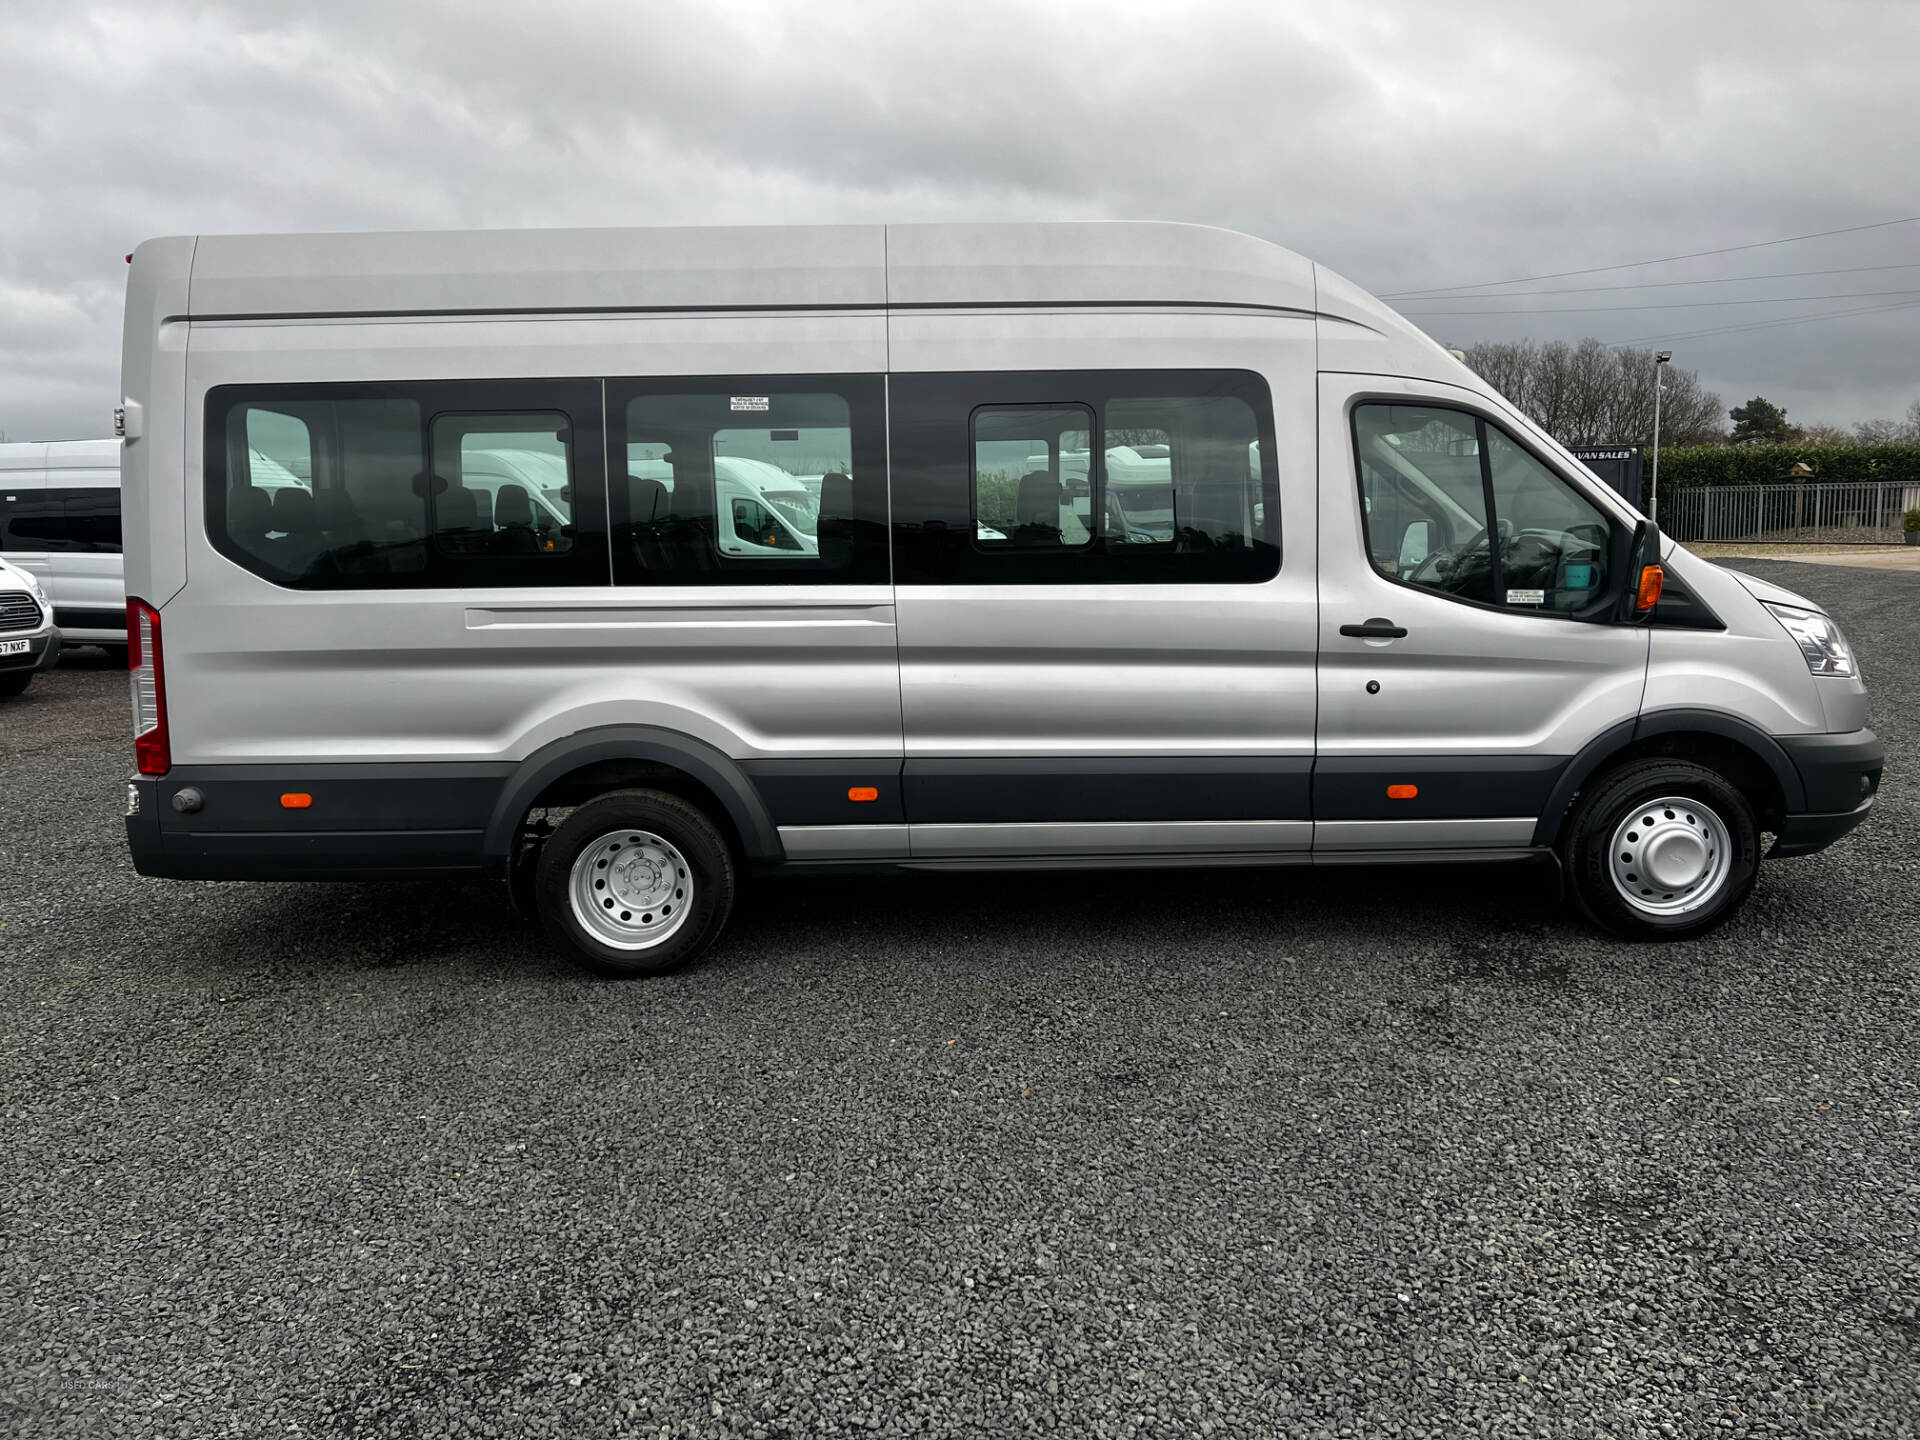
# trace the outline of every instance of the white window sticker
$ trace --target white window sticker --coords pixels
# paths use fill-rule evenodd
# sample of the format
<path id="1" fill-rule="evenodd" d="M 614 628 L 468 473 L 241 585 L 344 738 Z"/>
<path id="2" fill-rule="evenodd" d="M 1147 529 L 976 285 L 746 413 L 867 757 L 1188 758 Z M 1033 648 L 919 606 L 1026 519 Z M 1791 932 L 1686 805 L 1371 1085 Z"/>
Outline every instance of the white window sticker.
<path id="1" fill-rule="evenodd" d="M 1507 594 L 1508 603 L 1516 605 L 1544 605 L 1546 592 L 1542 589 L 1508 589 Z"/>
<path id="2" fill-rule="evenodd" d="M 769 396 L 735 396 L 730 398 L 730 407 L 732 411 L 764 412 L 769 410 Z"/>

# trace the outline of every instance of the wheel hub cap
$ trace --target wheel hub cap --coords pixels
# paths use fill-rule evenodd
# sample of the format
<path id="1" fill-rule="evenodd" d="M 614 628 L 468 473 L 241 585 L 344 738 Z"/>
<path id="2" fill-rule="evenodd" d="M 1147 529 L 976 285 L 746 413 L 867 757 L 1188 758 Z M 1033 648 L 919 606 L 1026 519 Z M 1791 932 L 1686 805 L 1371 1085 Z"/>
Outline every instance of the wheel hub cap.
<path id="1" fill-rule="evenodd" d="M 1653 916 L 1677 916 L 1703 908 L 1721 892 L 1731 870 L 1731 840 L 1726 825 L 1712 809 L 1689 797 L 1665 797 L 1641 804 L 1620 822 L 1613 835 L 1609 867 L 1616 891 L 1633 909 Z"/>
<path id="2" fill-rule="evenodd" d="M 678 930 L 691 910 L 693 879 L 685 857 L 666 839 L 649 831 L 625 829 L 604 834 L 583 848 L 569 874 L 569 902 L 576 920 L 599 941 L 617 949 L 640 950 L 659 945 Z"/>

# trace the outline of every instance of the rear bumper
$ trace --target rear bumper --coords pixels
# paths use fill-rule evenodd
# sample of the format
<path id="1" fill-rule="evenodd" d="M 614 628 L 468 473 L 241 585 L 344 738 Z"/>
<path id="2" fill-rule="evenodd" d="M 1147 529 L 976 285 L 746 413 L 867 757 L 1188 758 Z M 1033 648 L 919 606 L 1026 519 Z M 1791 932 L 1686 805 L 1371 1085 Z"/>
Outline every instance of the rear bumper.
<path id="1" fill-rule="evenodd" d="M 209 880 L 364 880 L 440 876 L 502 868 L 486 852 L 484 831 L 512 765 L 327 765 L 306 766 L 176 766 L 165 777 L 129 777 L 125 820 L 130 851 L 138 873 L 165 878 Z M 312 797 L 306 809 L 283 806 L 280 796 L 296 792 Z"/>
<path id="2" fill-rule="evenodd" d="M 1805 792 L 1806 806 L 1785 816 L 1769 859 L 1813 853 L 1833 843 L 1858 826 L 1870 813 L 1881 781 L 1885 753 L 1884 746 L 1869 728 L 1847 733 L 1776 737 L 1799 773 Z"/>

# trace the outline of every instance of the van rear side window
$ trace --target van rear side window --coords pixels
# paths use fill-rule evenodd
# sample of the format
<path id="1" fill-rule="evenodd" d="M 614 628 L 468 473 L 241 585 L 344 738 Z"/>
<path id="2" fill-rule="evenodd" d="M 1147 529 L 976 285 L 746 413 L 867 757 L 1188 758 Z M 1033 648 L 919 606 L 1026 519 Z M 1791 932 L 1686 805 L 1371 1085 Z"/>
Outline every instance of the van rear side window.
<path id="1" fill-rule="evenodd" d="M 606 580 L 597 383 L 535 381 L 364 386 L 224 387 L 208 395 L 206 505 L 208 534 L 220 553 L 266 579 L 295 588 L 372 589 L 392 587 L 604 584 Z M 575 464 L 595 478 L 576 503 Z M 575 433 L 589 434 L 590 455 L 576 455 Z M 577 543 L 585 533 L 602 539 L 600 545 Z"/>

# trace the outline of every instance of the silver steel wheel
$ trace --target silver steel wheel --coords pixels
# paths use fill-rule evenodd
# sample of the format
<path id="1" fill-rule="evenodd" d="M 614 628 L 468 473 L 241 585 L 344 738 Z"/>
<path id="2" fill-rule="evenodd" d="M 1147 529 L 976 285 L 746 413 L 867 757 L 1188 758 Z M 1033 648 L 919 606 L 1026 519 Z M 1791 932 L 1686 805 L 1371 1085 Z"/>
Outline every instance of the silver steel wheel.
<path id="1" fill-rule="evenodd" d="M 661 944 L 680 929 L 691 909 L 695 890 L 690 865 L 676 847 L 658 835 L 642 829 L 620 829 L 606 833 L 587 845 L 572 864 L 567 895 L 575 918 L 590 935 L 610 947 L 632 951 L 645 950 Z"/>
<path id="2" fill-rule="evenodd" d="M 1674 917 L 1697 911 L 1711 902 L 1724 889 L 1732 867 L 1732 842 L 1726 825 L 1712 809 L 1693 798 L 1667 797 L 1640 804 L 1614 830 L 1609 866 L 1615 890 L 1636 911 L 1654 917 Z"/>

